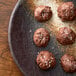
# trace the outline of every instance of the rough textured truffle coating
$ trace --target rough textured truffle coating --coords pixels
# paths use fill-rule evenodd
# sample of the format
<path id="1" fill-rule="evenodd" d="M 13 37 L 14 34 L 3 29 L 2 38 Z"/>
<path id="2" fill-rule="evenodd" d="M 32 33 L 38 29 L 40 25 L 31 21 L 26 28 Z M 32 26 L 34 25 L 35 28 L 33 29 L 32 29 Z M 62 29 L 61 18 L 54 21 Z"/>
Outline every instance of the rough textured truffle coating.
<path id="1" fill-rule="evenodd" d="M 58 32 L 56 37 L 58 42 L 63 45 L 73 44 L 75 41 L 76 35 L 74 31 L 68 27 L 61 27 Z"/>
<path id="2" fill-rule="evenodd" d="M 44 28 L 40 28 L 36 30 L 33 37 L 34 42 L 37 46 L 42 47 L 46 47 L 50 39 L 50 35 L 48 31 Z"/>
<path id="3" fill-rule="evenodd" d="M 41 22 L 48 21 L 52 16 L 52 14 L 51 7 L 47 6 L 42 6 L 42 5 L 38 7 L 37 7 L 34 12 L 34 16 L 37 21 Z"/>
<path id="4" fill-rule="evenodd" d="M 71 21 L 75 19 L 76 17 L 76 9 L 73 3 L 74 2 L 65 2 L 59 6 L 57 12 L 58 10 L 58 15 L 62 20 L 63 21 Z"/>
<path id="5" fill-rule="evenodd" d="M 36 61 L 38 65 L 41 69 L 46 70 L 50 68 L 52 68 L 56 65 L 56 61 L 54 56 L 51 52 L 47 51 L 41 51 L 37 56 L 37 57 Z"/>
<path id="6" fill-rule="evenodd" d="M 66 72 L 76 72 L 76 60 L 73 56 L 66 54 L 63 56 L 62 56 L 61 60 L 61 64 L 63 68 Z"/>

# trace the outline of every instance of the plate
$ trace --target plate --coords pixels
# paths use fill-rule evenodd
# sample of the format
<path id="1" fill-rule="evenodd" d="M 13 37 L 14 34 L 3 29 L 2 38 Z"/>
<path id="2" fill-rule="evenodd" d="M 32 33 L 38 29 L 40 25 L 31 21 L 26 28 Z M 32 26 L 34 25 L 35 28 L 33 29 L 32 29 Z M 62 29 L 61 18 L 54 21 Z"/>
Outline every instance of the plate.
<path id="1" fill-rule="evenodd" d="M 18 1 L 12 13 L 10 20 L 8 34 L 8 39 L 11 52 L 16 63 L 19 67 L 25 76 L 76 76 L 76 73 L 72 73 L 72 74 L 64 72 L 60 64 L 60 57 L 64 54 L 60 49 L 59 47 L 58 49 L 58 45 L 54 35 L 52 35 L 52 33 L 49 34 L 53 36 L 50 37 L 50 41 L 47 47 L 43 48 L 36 47 L 34 43 L 33 42 L 33 37 L 34 31 L 38 28 L 43 27 L 49 30 L 44 24 L 45 23 L 40 23 L 35 20 L 33 14 L 31 14 L 32 12 L 30 7 L 31 5 L 29 1 L 27 0 L 18 0 Z M 36 59 L 38 52 L 42 51 L 40 50 L 48 50 L 50 51 L 55 55 L 57 63 L 55 68 L 51 69 L 50 69 L 46 71 L 41 70 L 37 65 L 35 59 L 36 61 Z M 33 0 L 29 0 L 31 1 Z M 74 1 L 76 0 L 72 0 Z"/>

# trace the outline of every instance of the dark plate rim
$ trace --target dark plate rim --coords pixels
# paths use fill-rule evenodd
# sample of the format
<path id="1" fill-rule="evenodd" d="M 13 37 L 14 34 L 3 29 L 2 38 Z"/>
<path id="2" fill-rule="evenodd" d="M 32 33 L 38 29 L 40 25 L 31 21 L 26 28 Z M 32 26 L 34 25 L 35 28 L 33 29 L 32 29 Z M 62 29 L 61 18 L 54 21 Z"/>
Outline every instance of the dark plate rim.
<path id="1" fill-rule="evenodd" d="M 14 17 L 16 11 L 20 5 L 23 1 L 24 0 L 18 0 L 14 8 L 10 17 L 8 29 L 8 42 L 10 51 L 13 58 L 16 64 L 19 68 L 22 73 L 24 74 L 24 71 L 23 71 L 15 57 L 15 55 L 14 55 L 11 43 L 11 33 L 12 25 L 12 21 Z"/>

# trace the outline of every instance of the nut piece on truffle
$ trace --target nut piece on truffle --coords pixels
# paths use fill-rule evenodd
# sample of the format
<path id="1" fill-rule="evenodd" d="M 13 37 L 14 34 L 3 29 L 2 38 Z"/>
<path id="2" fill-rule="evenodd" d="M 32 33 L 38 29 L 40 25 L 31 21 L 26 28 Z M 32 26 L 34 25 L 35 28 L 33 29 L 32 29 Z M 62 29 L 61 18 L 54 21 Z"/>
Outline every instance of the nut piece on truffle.
<path id="1" fill-rule="evenodd" d="M 76 35 L 74 31 L 68 27 L 61 27 L 58 32 L 56 37 L 58 42 L 63 45 L 67 45 L 72 44 L 75 42 Z"/>
<path id="2" fill-rule="evenodd" d="M 61 57 L 61 64 L 65 72 L 76 72 L 76 60 L 73 56 L 66 54 L 65 55 Z"/>
<path id="3" fill-rule="evenodd" d="M 34 12 L 34 16 L 37 21 L 42 22 L 48 21 L 52 16 L 52 14 L 51 7 L 47 6 L 46 6 L 40 5 L 42 6 L 37 7 Z"/>
<path id="4" fill-rule="evenodd" d="M 48 31 L 44 28 L 40 28 L 36 30 L 33 37 L 34 42 L 37 46 L 42 47 L 46 47 L 50 39 L 50 35 Z"/>
<path id="5" fill-rule="evenodd" d="M 73 3 L 74 2 L 65 2 L 59 6 L 57 12 L 58 10 L 58 15 L 62 20 L 63 21 L 71 21 L 75 19 L 76 17 L 76 9 Z"/>
<path id="6" fill-rule="evenodd" d="M 41 69 L 46 70 L 50 68 L 54 68 L 56 64 L 56 60 L 54 56 L 51 52 L 47 51 L 41 51 L 37 56 L 36 63 L 37 61 L 37 64 Z"/>

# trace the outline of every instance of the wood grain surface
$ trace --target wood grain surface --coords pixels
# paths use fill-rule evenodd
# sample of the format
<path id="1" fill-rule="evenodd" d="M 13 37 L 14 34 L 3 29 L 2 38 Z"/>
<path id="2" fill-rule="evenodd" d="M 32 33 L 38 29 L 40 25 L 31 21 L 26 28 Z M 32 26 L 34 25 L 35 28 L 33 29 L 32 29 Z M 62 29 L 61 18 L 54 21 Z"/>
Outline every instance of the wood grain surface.
<path id="1" fill-rule="evenodd" d="M 13 59 L 10 52 L 8 44 L 8 25 L 11 13 L 17 1 L 18 0 L 0 0 L 0 76 L 23 76 L 23 75 L 18 68 Z"/>

